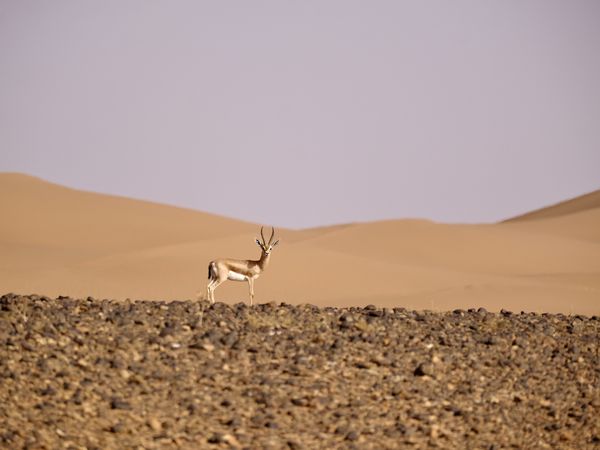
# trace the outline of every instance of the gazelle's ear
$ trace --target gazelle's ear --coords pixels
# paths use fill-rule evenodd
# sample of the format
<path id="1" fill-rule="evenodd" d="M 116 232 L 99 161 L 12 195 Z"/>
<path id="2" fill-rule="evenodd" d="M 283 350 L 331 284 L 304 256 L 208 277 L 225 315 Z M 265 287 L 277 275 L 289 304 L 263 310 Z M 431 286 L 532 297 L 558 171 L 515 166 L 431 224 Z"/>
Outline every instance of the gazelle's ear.
<path id="1" fill-rule="evenodd" d="M 258 246 L 262 248 L 262 244 L 260 240 L 257 238 L 256 237 L 255 241 Z"/>
<path id="2" fill-rule="evenodd" d="M 275 241 L 271 246 L 272 247 L 274 247 L 278 245 L 279 244 L 279 240 Z"/>

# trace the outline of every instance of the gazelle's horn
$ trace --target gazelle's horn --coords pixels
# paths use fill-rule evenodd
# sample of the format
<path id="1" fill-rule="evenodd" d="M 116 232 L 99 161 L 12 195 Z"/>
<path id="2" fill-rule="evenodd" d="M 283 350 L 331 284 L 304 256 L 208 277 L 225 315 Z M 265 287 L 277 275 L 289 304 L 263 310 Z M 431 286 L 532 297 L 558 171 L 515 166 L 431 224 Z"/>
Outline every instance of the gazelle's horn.
<path id="1" fill-rule="evenodd" d="M 266 242 L 263 234 L 263 228 L 261 225 L 261 237 L 264 245 L 265 244 L 266 246 Z"/>
<path id="2" fill-rule="evenodd" d="M 272 232 L 269 242 L 268 246 L 269 244 L 270 246 L 273 239 L 275 232 L 274 227 L 272 227 Z"/>

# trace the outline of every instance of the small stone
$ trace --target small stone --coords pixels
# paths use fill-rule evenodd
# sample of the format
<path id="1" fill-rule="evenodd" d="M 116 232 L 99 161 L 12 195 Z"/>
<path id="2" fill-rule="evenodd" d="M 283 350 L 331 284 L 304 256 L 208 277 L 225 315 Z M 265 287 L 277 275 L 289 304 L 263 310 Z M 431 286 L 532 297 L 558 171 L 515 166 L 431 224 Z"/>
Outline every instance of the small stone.
<path id="1" fill-rule="evenodd" d="M 403 393 L 403 388 L 399 385 L 397 385 L 393 387 L 390 392 L 392 396 L 396 397 Z"/>
<path id="2" fill-rule="evenodd" d="M 153 431 L 157 432 L 161 431 L 162 427 L 162 424 L 157 418 L 153 417 L 149 419 L 148 418 L 147 424 Z"/>
<path id="3" fill-rule="evenodd" d="M 495 345 L 498 343 L 498 339 L 494 336 L 487 336 L 483 341 L 484 344 L 489 346 L 494 345 Z"/>
<path id="4" fill-rule="evenodd" d="M 331 346 L 332 349 L 342 349 L 344 345 L 344 340 L 340 338 L 338 338 L 337 337 Z"/>
<path id="5" fill-rule="evenodd" d="M 339 321 L 343 323 L 350 323 L 354 322 L 354 318 L 352 314 L 347 312 L 347 313 L 342 314 L 339 318 Z"/>
<path id="6" fill-rule="evenodd" d="M 122 409 L 124 410 L 131 409 L 131 407 L 130 403 L 118 398 L 113 398 L 110 403 L 111 409 Z"/>
<path id="7" fill-rule="evenodd" d="M 222 442 L 227 444 L 231 447 L 237 449 L 237 448 L 241 448 L 241 446 L 239 442 L 234 435 L 226 433 L 222 435 Z"/>
<path id="8" fill-rule="evenodd" d="M 90 403 L 86 402 L 82 404 L 82 409 L 84 413 L 84 414 L 89 415 L 93 414 L 95 411 L 94 407 L 90 404 Z"/>
<path id="9" fill-rule="evenodd" d="M 51 386 L 47 386 L 47 387 L 41 390 L 40 393 L 43 396 L 51 396 L 56 394 L 56 390 Z"/>
<path id="10" fill-rule="evenodd" d="M 359 330 L 362 331 L 367 331 L 369 330 L 369 326 L 367 322 L 365 320 L 361 319 L 359 319 L 359 320 L 355 322 L 354 327 Z"/>
<path id="11" fill-rule="evenodd" d="M 213 344 L 209 343 L 204 343 L 203 345 L 202 343 L 202 348 L 206 351 L 211 352 L 215 350 L 215 346 Z"/>
<path id="12" fill-rule="evenodd" d="M 355 364 L 356 367 L 360 369 L 366 369 L 370 368 L 370 365 L 365 361 L 357 361 Z"/>
<path id="13" fill-rule="evenodd" d="M 359 436 L 359 433 L 355 431 L 351 431 L 346 435 L 345 439 L 349 441 L 354 441 L 358 440 Z"/>
<path id="14" fill-rule="evenodd" d="M 211 435 L 207 440 L 208 443 L 215 444 L 224 443 L 224 434 L 220 433 L 215 433 Z"/>
<path id="15" fill-rule="evenodd" d="M 336 428 L 334 432 L 336 433 L 334 434 L 340 435 L 344 435 L 348 434 L 349 431 L 347 426 L 345 425 L 341 425 L 337 427 Z"/>
<path id="16" fill-rule="evenodd" d="M 290 450 L 301 450 L 304 448 L 298 441 L 289 439 L 287 442 L 287 445 Z"/>
<path id="17" fill-rule="evenodd" d="M 418 365 L 414 371 L 414 375 L 417 376 L 426 376 L 424 375 L 431 376 L 433 373 L 433 365 L 429 363 L 422 363 Z"/>
<path id="18" fill-rule="evenodd" d="M 292 398 L 291 401 L 295 406 L 307 406 L 308 404 L 308 400 L 305 398 Z"/>
<path id="19" fill-rule="evenodd" d="M 119 433 L 124 430 L 124 426 L 122 422 L 118 422 L 109 427 L 109 431 L 112 433 Z"/>
<path id="20" fill-rule="evenodd" d="M 241 427 L 242 423 L 242 422 L 239 417 L 233 417 L 225 421 L 224 425 L 225 425 L 231 428 L 237 428 Z"/>
<path id="21" fill-rule="evenodd" d="M 230 333 L 224 336 L 221 340 L 221 342 L 225 345 L 229 347 L 233 346 L 238 340 L 238 336 L 236 332 L 230 332 Z"/>

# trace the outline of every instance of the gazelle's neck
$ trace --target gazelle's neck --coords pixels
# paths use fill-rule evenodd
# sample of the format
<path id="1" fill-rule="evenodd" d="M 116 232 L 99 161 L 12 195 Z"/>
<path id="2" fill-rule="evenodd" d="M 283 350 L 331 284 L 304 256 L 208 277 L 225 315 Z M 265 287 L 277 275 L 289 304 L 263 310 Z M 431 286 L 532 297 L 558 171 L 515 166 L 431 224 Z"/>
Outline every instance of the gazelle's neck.
<path id="1" fill-rule="evenodd" d="M 268 254 L 263 251 L 262 253 L 261 251 L 261 256 L 259 260 L 258 261 L 258 265 L 262 271 L 263 270 L 264 270 L 268 264 L 270 258 L 270 254 Z"/>

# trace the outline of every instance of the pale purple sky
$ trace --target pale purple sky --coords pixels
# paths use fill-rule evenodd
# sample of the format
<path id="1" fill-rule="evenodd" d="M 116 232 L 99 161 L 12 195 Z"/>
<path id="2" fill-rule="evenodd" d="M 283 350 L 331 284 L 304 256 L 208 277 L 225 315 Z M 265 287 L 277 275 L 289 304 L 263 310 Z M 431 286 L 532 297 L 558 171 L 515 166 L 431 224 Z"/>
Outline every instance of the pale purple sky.
<path id="1" fill-rule="evenodd" d="M 600 1 L 513 1 L 268 1 L 0 1 L 0 171 L 21 171 L 76 188 L 152 200 L 279 226 L 299 227 L 390 218 L 419 217 L 452 222 L 491 222 L 600 188 Z"/>

